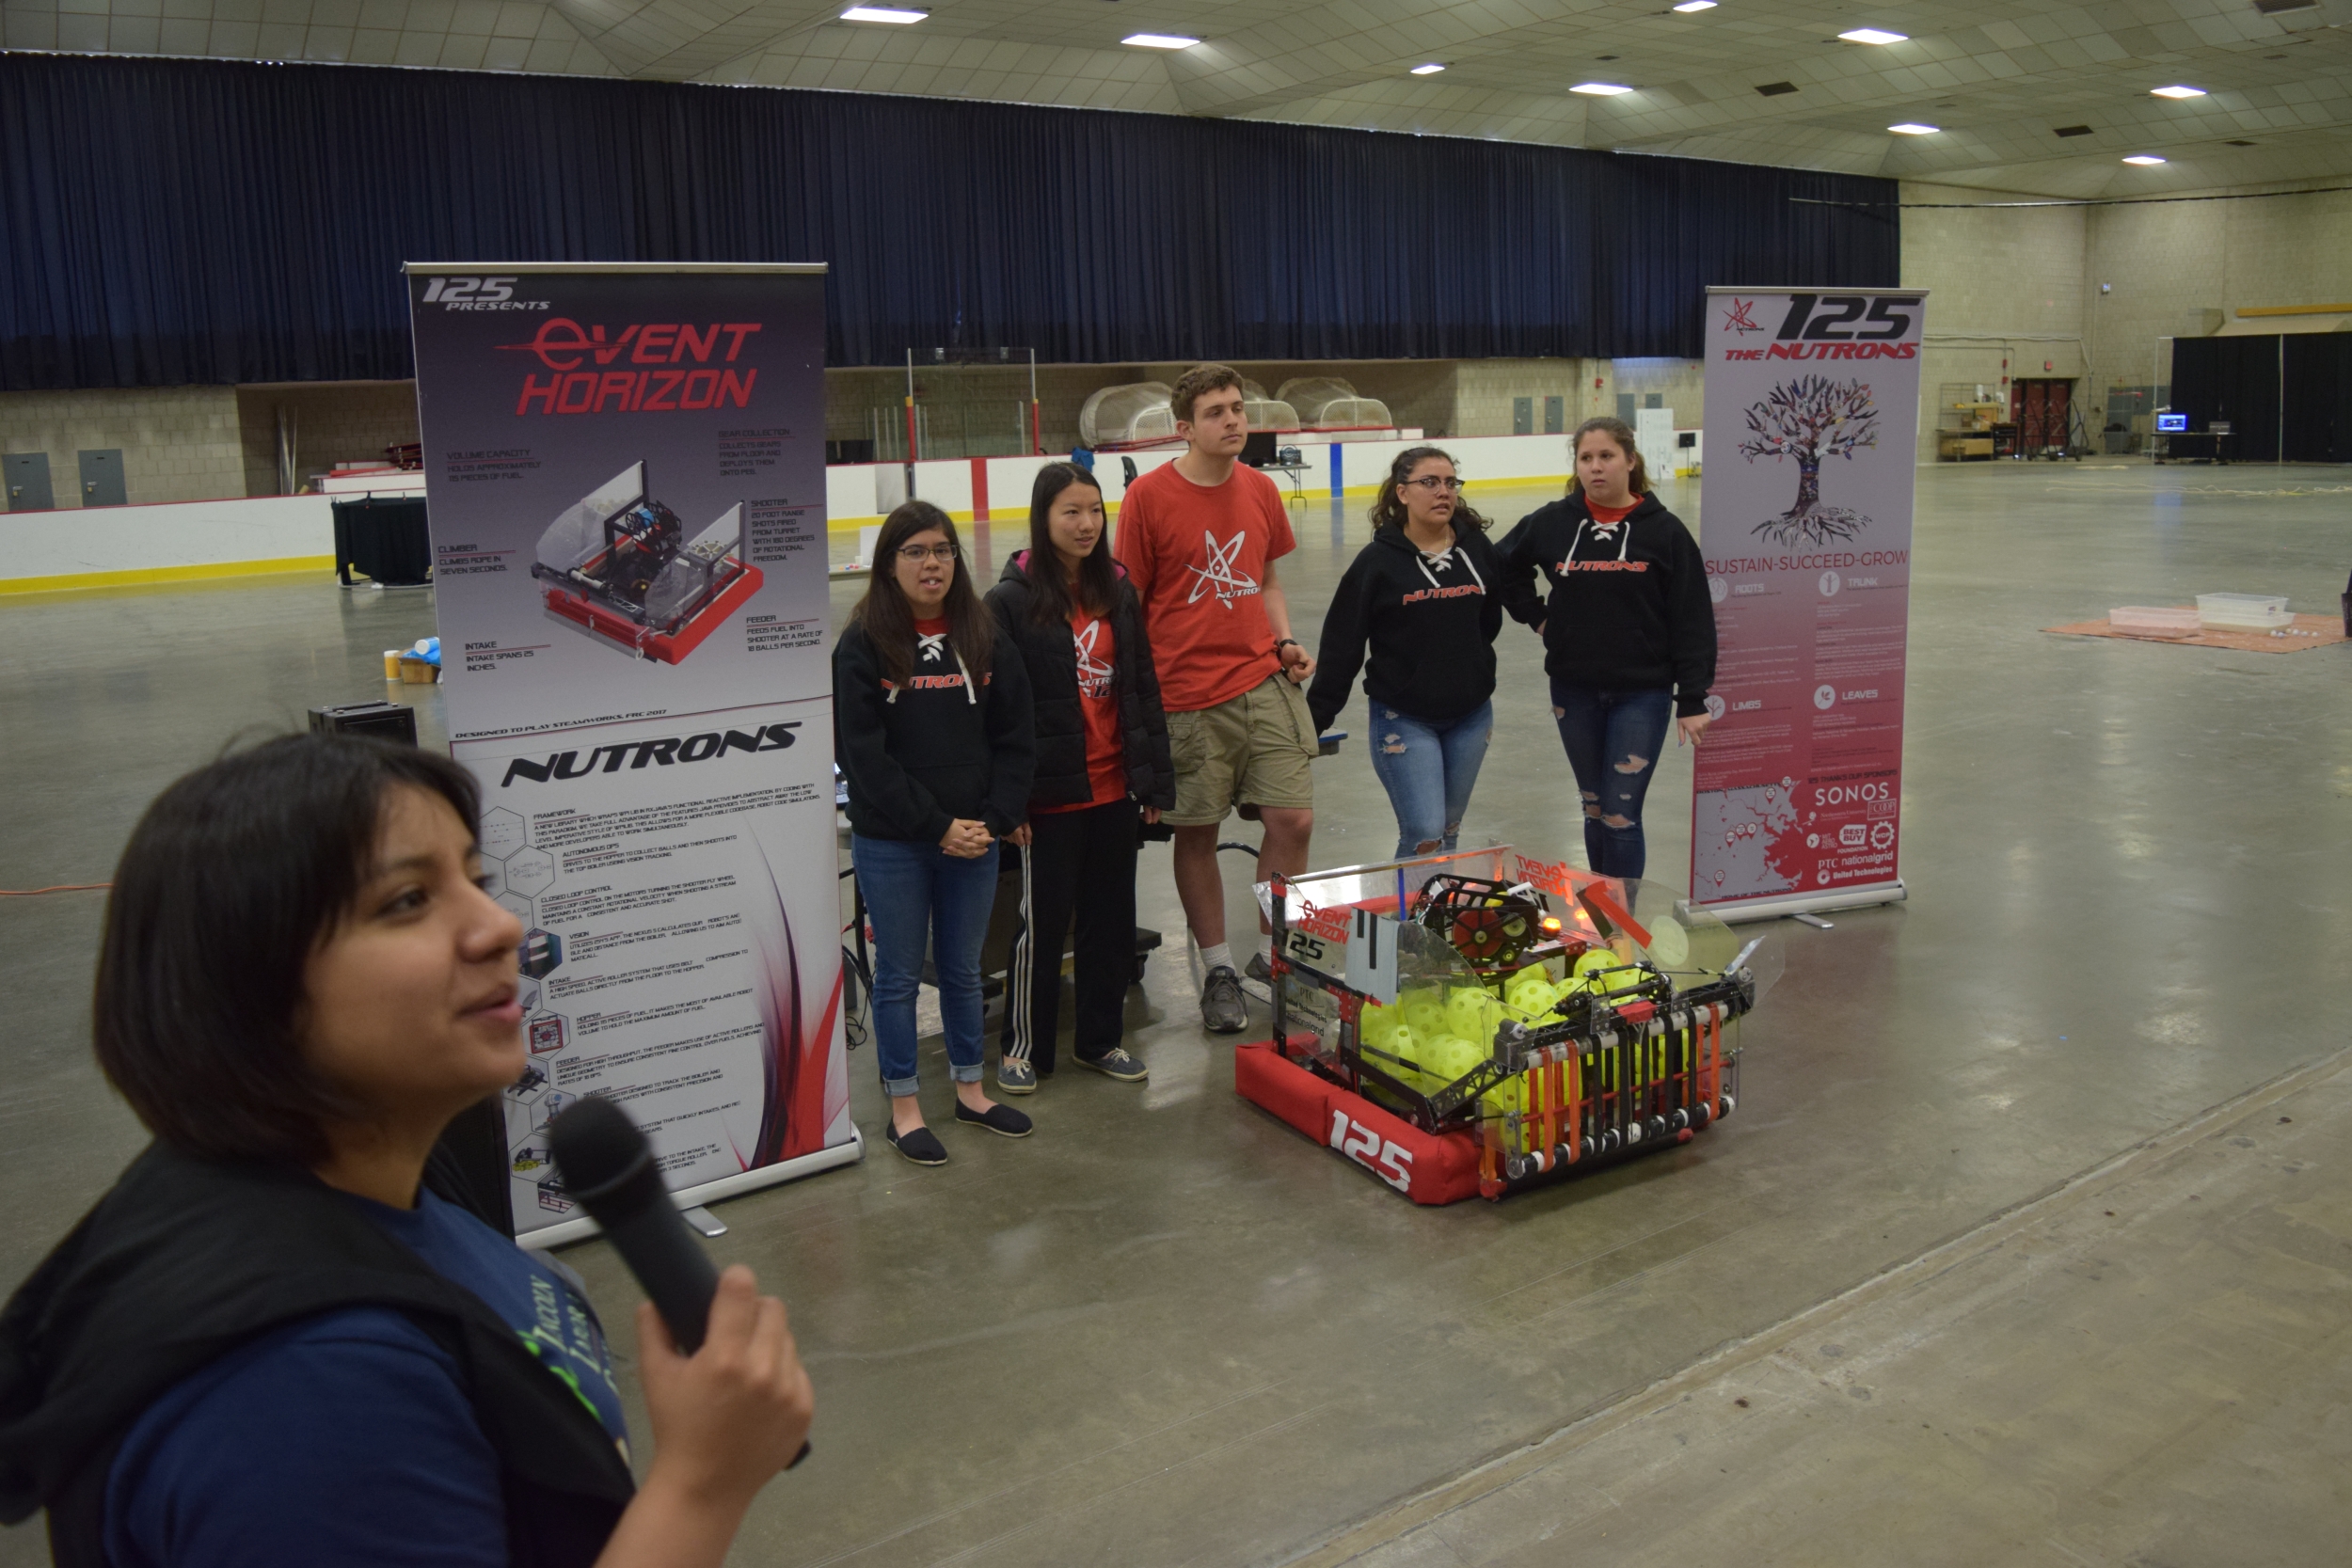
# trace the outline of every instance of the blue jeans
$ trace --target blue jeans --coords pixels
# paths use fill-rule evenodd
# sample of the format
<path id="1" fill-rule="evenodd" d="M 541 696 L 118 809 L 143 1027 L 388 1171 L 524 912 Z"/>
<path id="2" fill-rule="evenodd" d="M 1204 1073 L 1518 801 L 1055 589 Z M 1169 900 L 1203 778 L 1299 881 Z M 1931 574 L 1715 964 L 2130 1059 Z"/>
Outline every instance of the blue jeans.
<path id="1" fill-rule="evenodd" d="M 1398 858 L 1438 852 L 1432 845 L 1450 852 L 1457 847 L 1458 832 L 1493 729 L 1491 702 L 1458 719 L 1439 724 L 1410 717 L 1375 701 L 1371 704 L 1371 755 L 1374 768 L 1389 796 L 1399 824 Z"/>
<path id="2" fill-rule="evenodd" d="M 1583 802 L 1585 842 L 1590 869 L 1603 875 L 1635 879 L 1644 876 L 1646 846 L 1641 827 L 1642 806 L 1672 720 L 1674 702 L 1669 689 L 1613 691 L 1570 686 L 1552 681 L 1551 700 L 1562 741 Z"/>
<path id="3" fill-rule="evenodd" d="M 873 1022 L 880 1068 L 885 1092 L 896 1098 L 917 1092 L 916 997 L 929 937 L 952 1078 L 958 1082 L 980 1082 L 984 1060 L 980 956 L 998 880 L 998 856 L 993 851 L 972 860 L 950 856 L 935 844 L 852 836 L 852 860 L 874 935 Z"/>

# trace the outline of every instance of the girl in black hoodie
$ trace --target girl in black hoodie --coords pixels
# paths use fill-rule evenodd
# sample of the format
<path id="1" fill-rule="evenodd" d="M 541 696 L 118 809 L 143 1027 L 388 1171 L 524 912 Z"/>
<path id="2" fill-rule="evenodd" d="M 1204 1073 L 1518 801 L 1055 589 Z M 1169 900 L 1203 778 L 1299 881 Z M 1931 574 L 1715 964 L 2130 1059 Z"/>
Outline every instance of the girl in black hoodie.
<path id="1" fill-rule="evenodd" d="M 1603 417 L 1581 423 L 1574 439 L 1575 473 L 1567 498 L 1529 515 L 1496 548 L 1500 565 L 1511 585 L 1513 615 L 1534 626 L 1543 639 L 1554 716 L 1581 796 L 1590 869 L 1604 875 L 1639 879 L 1646 866 L 1640 811 L 1671 720 L 1678 730 L 1677 744 L 1697 745 L 1710 720 L 1706 702 L 1716 660 L 1715 626 L 1702 555 L 1687 528 L 1654 497 L 1629 426 Z M 1538 568 L 1549 583 L 1549 604 L 1537 605 L 1529 585 Z"/>
<path id="2" fill-rule="evenodd" d="M 1370 645 L 1364 689 L 1371 706 L 1370 756 L 1398 819 L 1398 858 L 1453 850 L 1491 733 L 1496 660 L 1492 645 L 1502 623 L 1503 580 L 1486 535 L 1486 521 L 1459 499 L 1460 483 L 1451 455 L 1433 446 L 1417 446 L 1398 453 L 1371 510 L 1375 532 L 1341 579 L 1324 625 L 1309 704 L 1319 731 L 1328 729 L 1344 704 Z M 1530 609 L 1534 595 L 1522 586 Z"/>
<path id="3" fill-rule="evenodd" d="M 1031 1132 L 1029 1117 L 988 1100 L 982 1089 L 980 950 L 995 895 L 998 840 L 1016 832 L 1025 816 L 1033 762 L 1031 695 L 1021 658 L 1004 656 L 975 591 L 951 520 L 930 503 L 910 499 L 888 515 L 877 540 L 870 585 L 837 641 L 833 657 L 836 756 L 847 784 L 855 870 L 876 939 L 873 1010 L 879 1064 L 893 1112 L 887 1141 L 916 1164 L 944 1164 L 947 1152 L 925 1124 L 917 1097 L 915 1000 L 927 942 L 931 950 L 957 1103 L 955 1120 L 1017 1138 Z"/>
<path id="4" fill-rule="evenodd" d="M 1139 829 L 1174 804 L 1174 771 L 1155 667 L 1144 635 L 1137 596 L 1112 557 L 1100 487 L 1089 473 L 1067 462 L 1042 467 L 1033 485 L 1030 548 L 1014 555 L 987 600 L 1004 642 L 1021 654 L 1034 694 L 1037 754 L 1026 825 L 1010 836 L 1023 851 L 1024 927 L 1009 972 L 1010 990 L 997 1077 L 1001 1091 L 1026 1095 L 1055 1070 L 1063 937 L 1075 922 L 1076 1017 L 1073 1053 L 1079 1064 L 1123 1082 L 1141 1082 L 1148 1070 L 1121 1047 L 1123 1001 L 1134 974 L 1135 878 Z"/>

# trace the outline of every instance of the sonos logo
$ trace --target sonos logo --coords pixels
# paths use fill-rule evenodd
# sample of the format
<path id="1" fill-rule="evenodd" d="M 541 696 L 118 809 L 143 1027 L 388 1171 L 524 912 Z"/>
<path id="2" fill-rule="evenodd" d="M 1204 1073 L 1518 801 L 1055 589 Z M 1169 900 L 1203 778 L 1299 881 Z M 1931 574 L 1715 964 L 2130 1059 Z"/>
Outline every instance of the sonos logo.
<path id="1" fill-rule="evenodd" d="M 546 310 L 550 307 L 548 301 L 518 301 L 514 298 L 515 277 L 435 277 L 419 303 L 437 304 L 450 310 Z"/>

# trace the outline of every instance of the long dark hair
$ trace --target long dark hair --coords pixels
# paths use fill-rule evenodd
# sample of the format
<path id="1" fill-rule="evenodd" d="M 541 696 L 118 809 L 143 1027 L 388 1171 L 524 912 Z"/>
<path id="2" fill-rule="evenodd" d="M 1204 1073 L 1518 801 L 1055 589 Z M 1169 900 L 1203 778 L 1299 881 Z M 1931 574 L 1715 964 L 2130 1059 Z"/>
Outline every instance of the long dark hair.
<path id="1" fill-rule="evenodd" d="M 913 610 L 896 578 L 899 548 L 916 534 L 939 529 L 955 551 L 953 573 L 943 608 L 951 645 L 975 682 L 990 668 L 993 626 L 976 593 L 958 532 L 951 519 L 937 506 L 918 499 L 900 503 L 886 518 L 877 538 L 867 591 L 851 611 L 850 623 L 863 627 L 891 682 L 903 685 L 911 676 L 917 641 Z"/>
<path id="2" fill-rule="evenodd" d="M 166 1145 L 203 1158 L 316 1164 L 329 1153 L 324 1124 L 365 1115 L 368 1109 L 305 1060 L 302 1037 L 307 960 L 345 919 L 375 853 L 380 824 L 395 789 L 412 788 L 446 801 L 473 833 L 480 818 L 478 787 L 470 772 L 446 757 L 414 747 L 346 736 L 297 733 L 232 752 L 175 781 L 146 808 L 118 863 L 106 908 L 93 994 L 93 1044 L 101 1069 L 150 1131 Z"/>
<path id="3" fill-rule="evenodd" d="M 1042 467 L 1035 478 L 1030 511 L 1030 548 L 1026 575 L 1032 589 L 1032 616 L 1040 626 L 1067 621 L 1074 610 L 1068 574 L 1052 540 L 1049 520 L 1053 504 L 1067 488 L 1079 483 L 1094 489 L 1099 500 L 1102 486 L 1092 474 L 1073 463 L 1057 461 Z M 1079 562 L 1076 603 L 1098 617 L 1110 611 L 1117 590 L 1117 577 L 1111 552 L 1111 534 L 1106 523 L 1093 549 Z"/>
<path id="4" fill-rule="evenodd" d="M 1581 482 L 1574 465 L 1584 435 L 1595 433 L 1604 434 L 1618 445 L 1629 459 L 1629 490 L 1637 499 L 1651 492 L 1651 483 L 1632 429 L 1623 421 L 1612 417 L 1596 417 L 1580 423 L 1571 441 L 1571 472 L 1567 493 L 1572 498 L 1581 494 Z"/>
<path id="5" fill-rule="evenodd" d="M 1386 528 L 1405 529 L 1408 515 L 1399 489 L 1421 461 L 1439 458 L 1459 468 L 1451 453 L 1430 444 L 1405 449 L 1392 461 L 1391 470 L 1380 485 L 1370 514 L 1375 530 Z M 1466 523 L 1484 532 L 1491 527 L 1488 520 L 1470 507 L 1458 495 L 1453 521 L 1457 530 Z"/>

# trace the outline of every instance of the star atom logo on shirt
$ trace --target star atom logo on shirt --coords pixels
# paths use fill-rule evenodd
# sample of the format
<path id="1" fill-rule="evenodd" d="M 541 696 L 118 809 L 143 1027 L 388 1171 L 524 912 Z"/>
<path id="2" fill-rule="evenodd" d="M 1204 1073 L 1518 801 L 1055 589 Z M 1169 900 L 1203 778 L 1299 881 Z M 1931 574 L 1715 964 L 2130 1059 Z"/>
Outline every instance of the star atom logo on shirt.
<path id="1" fill-rule="evenodd" d="M 1246 573 L 1236 571 L 1234 565 L 1247 535 L 1240 531 L 1222 546 L 1212 532 L 1204 531 L 1206 566 L 1187 566 L 1195 580 L 1186 603 L 1197 603 L 1208 593 L 1214 592 L 1218 601 L 1230 610 L 1235 598 L 1260 594 L 1262 585 Z"/>
<path id="2" fill-rule="evenodd" d="M 1096 657 L 1095 651 L 1104 626 L 1103 620 L 1089 622 L 1083 631 L 1074 635 L 1077 683 L 1083 695 L 1089 698 L 1103 698 L 1111 692 L 1115 673 L 1112 663 Z"/>

